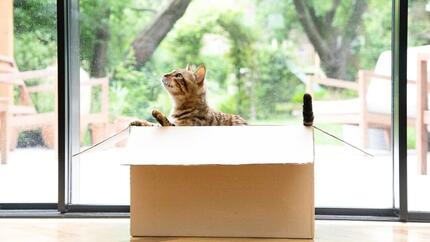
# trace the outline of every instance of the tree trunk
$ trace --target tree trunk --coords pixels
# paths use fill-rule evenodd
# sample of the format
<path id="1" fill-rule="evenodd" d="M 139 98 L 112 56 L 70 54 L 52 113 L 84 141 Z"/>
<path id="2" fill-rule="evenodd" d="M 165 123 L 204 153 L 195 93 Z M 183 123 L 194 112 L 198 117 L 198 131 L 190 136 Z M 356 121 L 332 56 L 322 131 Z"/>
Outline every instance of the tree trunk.
<path id="1" fill-rule="evenodd" d="M 106 69 L 108 58 L 107 52 L 108 50 L 108 45 L 110 37 L 110 32 L 109 28 L 107 24 L 102 24 L 96 31 L 96 39 L 94 45 L 94 52 L 93 57 L 91 62 L 90 73 L 92 77 L 102 77 L 106 76 Z"/>
<path id="2" fill-rule="evenodd" d="M 351 59 L 351 53 L 349 48 L 347 49 L 342 49 L 338 47 L 334 44 L 329 44 L 330 48 L 334 51 L 327 56 L 321 57 L 321 66 L 328 77 L 346 80 L 347 78 L 347 65 L 348 63 Z"/>
<path id="3" fill-rule="evenodd" d="M 351 7 L 352 11 L 347 20 L 346 26 L 343 30 L 333 25 L 333 20 L 337 9 L 340 5 L 340 0 L 333 0 L 331 9 L 323 16 L 316 16 L 313 7 L 308 4 L 307 1 L 297 0 L 293 0 L 301 24 L 309 40 L 312 44 L 321 59 L 321 65 L 327 76 L 332 78 L 347 79 L 347 64 L 351 57 L 351 44 L 353 40 L 357 35 L 358 29 L 361 24 L 361 18 L 367 7 L 367 2 L 358 0 L 353 2 Z"/>
<path id="4" fill-rule="evenodd" d="M 132 44 L 136 61 L 136 64 L 138 67 L 144 65 L 150 58 L 160 43 L 171 29 L 172 29 L 177 20 L 179 20 L 184 14 L 191 1 L 192 0 L 171 0 L 167 7 L 160 12 L 150 24 L 146 29 L 139 33 L 137 37 Z"/>

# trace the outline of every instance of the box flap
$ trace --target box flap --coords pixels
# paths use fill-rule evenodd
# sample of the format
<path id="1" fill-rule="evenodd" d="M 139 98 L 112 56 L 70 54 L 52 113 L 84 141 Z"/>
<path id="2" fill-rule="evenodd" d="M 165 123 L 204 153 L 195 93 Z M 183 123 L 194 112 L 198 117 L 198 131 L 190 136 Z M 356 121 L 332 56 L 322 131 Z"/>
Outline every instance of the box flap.
<path id="1" fill-rule="evenodd" d="M 127 148 L 127 164 L 132 165 L 226 165 L 259 164 L 313 163 L 314 157 L 313 128 L 300 125 L 286 125 L 284 126 L 216 126 L 194 127 L 131 127 Z"/>

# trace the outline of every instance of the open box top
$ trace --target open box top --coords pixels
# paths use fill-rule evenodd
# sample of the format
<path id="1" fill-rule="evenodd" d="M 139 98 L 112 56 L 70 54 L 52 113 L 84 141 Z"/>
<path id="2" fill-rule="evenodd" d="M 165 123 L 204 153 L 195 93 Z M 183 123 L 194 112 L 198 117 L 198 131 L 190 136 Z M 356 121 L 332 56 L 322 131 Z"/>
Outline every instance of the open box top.
<path id="1" fill-rule="evenodd" d="M 127 165 L 232 165 L 255 164 L 299 164 L 312 163 L 314 159 L 314 149 L 313 128 L 300 125 L 285 125 L 281 126 L 227 126 L 171 127 L 131 127 L 127 147 Z"/>

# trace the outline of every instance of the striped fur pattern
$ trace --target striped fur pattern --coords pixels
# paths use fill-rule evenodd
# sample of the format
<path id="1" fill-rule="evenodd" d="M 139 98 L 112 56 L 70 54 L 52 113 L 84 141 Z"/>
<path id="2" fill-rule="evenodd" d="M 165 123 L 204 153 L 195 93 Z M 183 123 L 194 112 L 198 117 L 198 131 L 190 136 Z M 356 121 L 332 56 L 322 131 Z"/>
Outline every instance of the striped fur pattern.
<path id="1" fill-rule="evenodd" d="M 162 83 L 167 92 L 170 94 L 174 104 L 169 119 L 163 114 L 157 110 L 153 110 L 153 115 L 159 123 L 163 126 L 224 126 L 247 125 L 247 123 L 243 118 L 237 115 L 214 111 L 207 105 L 205 83 L 206 68 L 204 65 L 200 65 L 194 72 L 189 65 L 184 69 L 178 69 L 164 75 L 162 79 Z M 144 126 L 153 126 L 153 124 L 148 125 L 145 121 L 137 121 L 132 123 L 132 124 Z"/>
<path id="2" fill-rule="evenodd" d="M 170 122 L 170 121 L 161 111 L 157 110 L 153 110 L 152 113 L 152 115 L 157 121 L 161 126 L 175 126 L 174 124 Z"/>

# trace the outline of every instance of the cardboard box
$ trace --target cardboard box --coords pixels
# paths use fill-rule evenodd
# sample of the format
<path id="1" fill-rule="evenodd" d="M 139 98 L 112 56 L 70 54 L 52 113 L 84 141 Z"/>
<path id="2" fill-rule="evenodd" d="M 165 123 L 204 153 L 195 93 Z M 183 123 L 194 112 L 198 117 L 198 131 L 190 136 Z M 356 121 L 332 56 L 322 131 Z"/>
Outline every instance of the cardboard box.
<path id="1" fill-rule="evenodd" d="M 131 236 L 177 236 L 230 237 L 309 238 L 314 237 L 314 149 L 312 128 L 296 125 L 294 126 L 250 126 L 228 127 L 171 127 L 165 128 L 143 127 L 132 127 L 127 147 L 131 168 Z"/>

